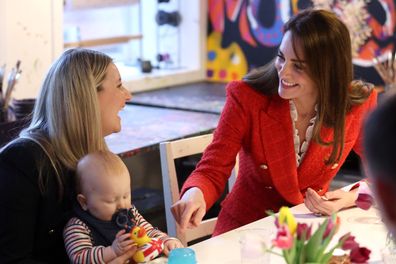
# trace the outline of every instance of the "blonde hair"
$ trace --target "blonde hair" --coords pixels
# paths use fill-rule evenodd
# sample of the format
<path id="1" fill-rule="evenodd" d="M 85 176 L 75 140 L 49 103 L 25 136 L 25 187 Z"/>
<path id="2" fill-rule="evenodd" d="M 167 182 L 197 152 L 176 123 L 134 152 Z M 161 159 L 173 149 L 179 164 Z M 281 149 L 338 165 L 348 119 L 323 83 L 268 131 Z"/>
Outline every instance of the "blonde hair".
<path id="1" fill-rule="evenodd" d="M 107 149 L 102 130 L 99 106 L 97 92 L 102 90 L 102 85 L 108 67 L 112 61 L 110 57 L 100 52 L 79 48 L 65 51 L 51 66 L 45 78 L 36 102 L 31 123 L 28 128 L 21 132 L 20 137 L 31 139 L 40 145 L 49 158 L 53 166 L 61 197 L 64 191 L 64 176 L 61 168 L 65 167 L 71 170 L 75 170 L 78 161 L 88 153 Z M 43 177 L 43 171 L 39 171 L 39 185 L 42 192 L 46 189 Z M 43 163 L 37 165 L 42 168 Z"/>
<path id="2" fill-rule="evenodd" d="M 128 169 L 122 160 L 119 156 L 109 151 L 98 151 L 96 152 L 87 154 L 78 162 L 76 170 L 76 190 L 77 194 L 82 193 L 83 185 L 83 178 L 86 173 L 98 173 L 112 175 L 120 175 L 126 172 L 128 173 Z"/>

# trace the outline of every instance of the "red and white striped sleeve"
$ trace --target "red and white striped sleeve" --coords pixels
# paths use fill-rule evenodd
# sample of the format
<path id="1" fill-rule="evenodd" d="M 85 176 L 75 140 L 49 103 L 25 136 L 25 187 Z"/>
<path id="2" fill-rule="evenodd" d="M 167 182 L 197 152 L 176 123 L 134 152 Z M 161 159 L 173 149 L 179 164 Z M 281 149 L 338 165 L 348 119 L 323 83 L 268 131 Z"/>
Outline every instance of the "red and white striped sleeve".
<path id="1" fill-rule="evenodd" d="M 142 227 L 144 227 L 149 237 L 153 238 L 157 238 L 162 240 L 163 241 L 164 241 L 170 238 L 167 234 L 161 231 L 157 228 L 152 226 L 147 220 L 145 220 L 143 216 L 138 212 L 137 208 L 133 205 L 132 205 L 131 209 L 130 209 L 133 216 L 134 217 L 135 225 Z"/>
<path id="2" fill-rule="evenodd" d="M 69 220 L 65 227 L 63 234 L 65 246 L 67 253 L 71 263 L 77 264 L 92 263 L 104 264 L 105 263 L 103 258 L 104 246 L 93 246 L 90 234 L 91 232 L 88 226 L 78 218 L 73 217 L 73 218 Z"/>

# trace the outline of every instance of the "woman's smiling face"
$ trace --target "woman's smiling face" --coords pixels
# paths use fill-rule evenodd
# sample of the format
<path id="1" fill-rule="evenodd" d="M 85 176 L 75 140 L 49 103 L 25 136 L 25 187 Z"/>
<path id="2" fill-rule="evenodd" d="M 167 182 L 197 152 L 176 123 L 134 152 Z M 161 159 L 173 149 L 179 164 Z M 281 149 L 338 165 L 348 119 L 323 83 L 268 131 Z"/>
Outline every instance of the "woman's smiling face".
<path id="1" fill-rule="evenodd" d="M 279 81 L 278 94 L 284 99 L 296 99 L 303 100 L 307 97 L 314 98 L 316 100 L 318 92 L 308 73 L 308 67 L 304 60 L 304 55 L 297 40 L 295 47 L 299 57 L 297 57 L 293 48 L 292 32 L 288 31 L 284 34 L 275 62 L 275 66 L 278 73 Z"/>
<path id="2" fill-rule="evenodd" d="M 121 120 L 118 115 L 119 113 L 125 105 L 126 101 L 131 100 L 131 95 L 125 88 L 122 84 L 121 78 L 118 70 L 115 64 L 111 63 L 108 67 L 106 72 L 106 76 L 102 84 L 102 90 L 98 91 L 98 96 L 99 104 L 101 115 L 102 131 L 104 136 L 106 136 L 121 130 Z"/>

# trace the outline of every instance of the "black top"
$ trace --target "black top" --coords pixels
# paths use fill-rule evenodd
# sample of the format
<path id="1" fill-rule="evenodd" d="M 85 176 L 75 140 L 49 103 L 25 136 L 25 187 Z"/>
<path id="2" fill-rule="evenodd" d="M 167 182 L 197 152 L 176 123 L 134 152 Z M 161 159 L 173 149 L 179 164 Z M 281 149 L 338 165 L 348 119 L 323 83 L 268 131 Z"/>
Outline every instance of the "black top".
<path id="1" fill-rule="evenodd" d="M 72 173 L 65 170 L 66 186 L 66 197 L 60 200 L 54 171 L 47 156 L 38 144 L 29 140 L 22 140 L 8 147 L 0 155 L 0 263 L 68 263 L 67 255 L 64 247 L 62 235 L 63 228 L 71 213 L 72 179 Z M 44 193 L 40 193 L 38 182 L 38 160 L 43 161 L 47 188 Z"/>
<path id="2" fill-rule="evenodd" d="M 93 241 L 93 246 L 101 245 L 106 247 L 112 245 L 112 243 L 116 237 L 116 234 L 123 228 L 117 225 L 116 221 L 107 221 L 101 220 L 90 214 L 88 211 L 82 210 L 80 206 L 76 205 L 74 208 L 74 215 L 88 226 L 91 232 L 90 234 Z"/>

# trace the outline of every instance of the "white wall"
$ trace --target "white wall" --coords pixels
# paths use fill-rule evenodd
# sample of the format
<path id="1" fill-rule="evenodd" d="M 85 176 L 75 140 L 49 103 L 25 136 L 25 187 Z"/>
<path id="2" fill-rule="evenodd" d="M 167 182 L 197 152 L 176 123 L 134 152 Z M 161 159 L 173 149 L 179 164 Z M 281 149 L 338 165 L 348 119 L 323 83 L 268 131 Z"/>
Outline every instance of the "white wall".
<path id="1" fill-rule="evenodd" d="M 29 98 L 36 97 L 43 77 L 52 62 L 63 50 L 62 21 L 62 10 L 63 0 L 0 0 L 0 30 L 1 34 L 0 43 L 0 65 L 7 63 L 7 72 L 13 67 L 18 59 L 20 59 L 22 72 L 20 79 L 13 94 L 14 98 Z M 6 79 L 3 85 L 6 86 Z"/>

